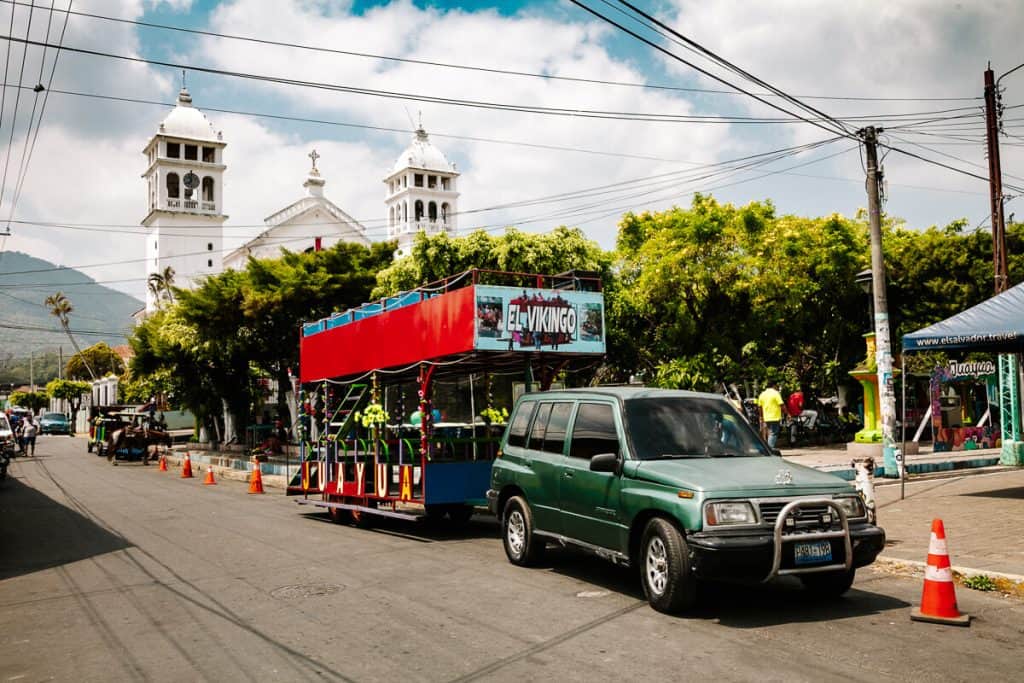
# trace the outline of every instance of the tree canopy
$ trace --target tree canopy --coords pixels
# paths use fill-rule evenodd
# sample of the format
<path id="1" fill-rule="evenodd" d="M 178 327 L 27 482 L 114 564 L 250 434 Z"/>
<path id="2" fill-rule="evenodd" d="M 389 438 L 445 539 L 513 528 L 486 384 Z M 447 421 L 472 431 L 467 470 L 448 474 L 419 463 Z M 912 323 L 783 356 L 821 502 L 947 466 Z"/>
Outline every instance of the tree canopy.
<path id="1" fill-rule="evenodd" d="M 67 362 L 65 368 L 65 374 L 70 379 L 91 379 L 88 367 L 92 369 L 99 378 L 111 374 L 120 376 L 125 370 L 125 365 L 120 356 L 104 342 L 100 342 L 84 349 L 79 353 L 74 354 Z"/>

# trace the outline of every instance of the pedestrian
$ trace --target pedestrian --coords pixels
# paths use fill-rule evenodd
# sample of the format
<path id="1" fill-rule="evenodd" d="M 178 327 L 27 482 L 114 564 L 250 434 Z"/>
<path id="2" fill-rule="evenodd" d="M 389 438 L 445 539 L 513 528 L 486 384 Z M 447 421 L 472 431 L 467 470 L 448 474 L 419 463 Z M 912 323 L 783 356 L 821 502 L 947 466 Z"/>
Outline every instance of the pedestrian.
<path id="1" fill-rule="evenodd" d="M 22 427 L 23 443 L 22 451 L 30 456 L 34 455 L 36 436 L 38 432 L 38 425 L 31 413 L 24 418 Z"/>
<path id="2" fill-rule="evenodd" d="M 762 391 L 757 400 L 761 413 L 761 418 L 767 429 L 767 441 L 770 448 L 775 449 L 778 441 L 782 416 L 782 409 L 784 402 L 778 389 L 776 381 L 772 380 L 767 383 L 766 389 Z"/>

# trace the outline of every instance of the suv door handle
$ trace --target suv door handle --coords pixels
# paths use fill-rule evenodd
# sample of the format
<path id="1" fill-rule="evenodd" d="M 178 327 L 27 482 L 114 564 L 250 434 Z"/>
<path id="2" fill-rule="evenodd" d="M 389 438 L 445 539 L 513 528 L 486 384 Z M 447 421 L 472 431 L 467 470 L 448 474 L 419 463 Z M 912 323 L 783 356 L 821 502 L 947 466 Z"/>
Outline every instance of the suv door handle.
<path id="1" fill-rule="evenodd" d="M 571 471 L 566 471 L 562 474 L 564 478 L 573 478 L 575 474 Z"/>

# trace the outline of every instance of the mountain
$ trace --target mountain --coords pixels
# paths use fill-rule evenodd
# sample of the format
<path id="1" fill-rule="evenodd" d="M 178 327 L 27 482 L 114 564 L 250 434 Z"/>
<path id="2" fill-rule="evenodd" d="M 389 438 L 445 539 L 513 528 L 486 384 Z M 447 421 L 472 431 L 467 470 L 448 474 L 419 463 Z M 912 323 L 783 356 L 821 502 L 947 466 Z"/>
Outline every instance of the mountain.
<path id="1" fill-rule="evenodd" d="M 20 252 L 5 252 L 0 255 L 0 382 L 28 381 L 28 377 L 21 378 L 23 361 L 34 355 L 36 362 L 36 383 L 40 382 L 39 370 L 55 368 L 58 348 L 62 347 L 64 360 L 75 352 L 55 317 L 44 303 L 44 299 L 60 290 L 68 297 L 74 309 L 69 316 L 69 325 L 77 343 L 84 348 L 102 340 L 112 346 L 123 344 L 134 323 L 132 314 L 144 307 L 144 301 L 96 283 L 94 279 L 77 270 L 61 268 L 55 264 Z M 16 377 L 5 377 L 17 366 Z"/>

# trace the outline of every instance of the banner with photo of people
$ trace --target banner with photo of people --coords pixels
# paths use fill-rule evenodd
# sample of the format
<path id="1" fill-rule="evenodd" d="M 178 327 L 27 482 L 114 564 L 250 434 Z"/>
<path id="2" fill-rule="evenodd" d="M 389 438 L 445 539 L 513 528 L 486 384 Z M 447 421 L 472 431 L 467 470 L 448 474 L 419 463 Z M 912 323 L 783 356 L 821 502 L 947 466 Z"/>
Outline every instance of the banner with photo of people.
<path id="1" fill-rule="evenodd" d="M 588 292 L 476 285 L 476 349 L 481 350 L 499 350 L 533 352 L 586 353 L 605 353 L 605 347 L 603 295 L 599 292 Z"/>

